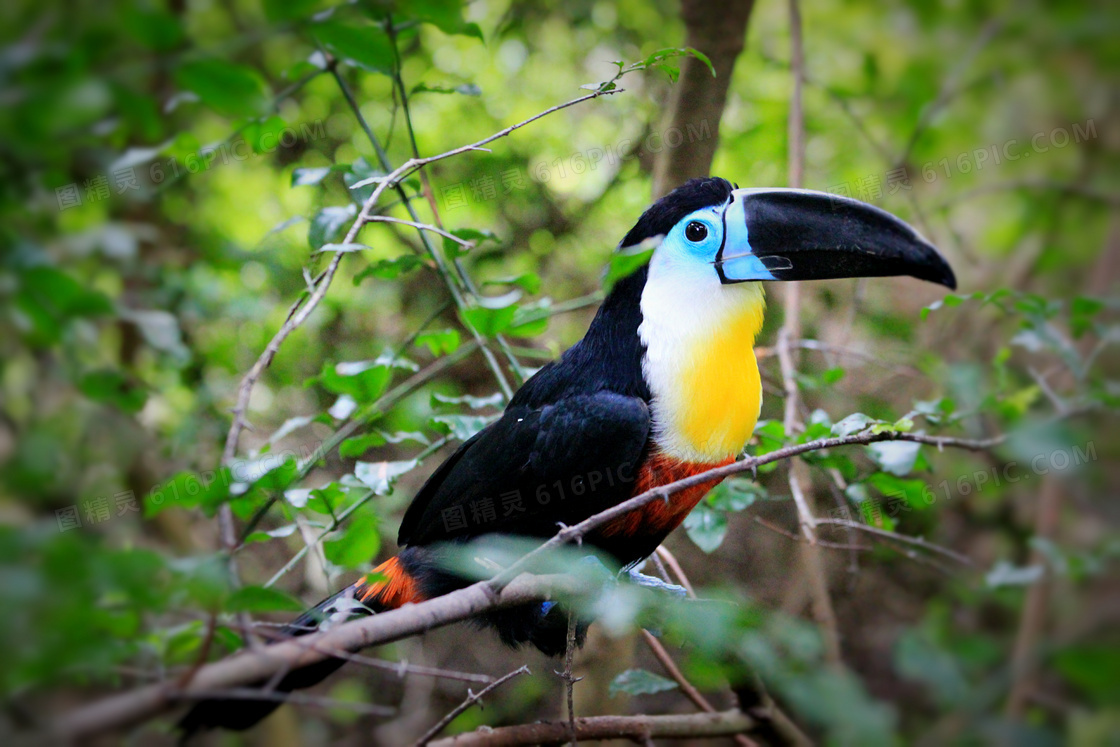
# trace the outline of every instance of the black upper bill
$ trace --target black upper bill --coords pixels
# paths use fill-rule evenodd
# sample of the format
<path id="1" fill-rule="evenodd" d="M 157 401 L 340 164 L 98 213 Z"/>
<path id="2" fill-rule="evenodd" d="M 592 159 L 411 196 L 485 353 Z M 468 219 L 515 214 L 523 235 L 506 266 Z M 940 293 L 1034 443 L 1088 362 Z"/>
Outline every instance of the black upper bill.
<path id="1" fill-rule="evenodd" d="M 734 201 L 742 200 L 748 233 L 749 249 L 770 271 L 775 280 L 806 280 L 861 277 L 910 276 L 956 289 L 954 272 L 938 251 L 905 222 L 874 206 L 845 197 L 807 190 L 762 190 L 740 189 L 733 193 Z"/>

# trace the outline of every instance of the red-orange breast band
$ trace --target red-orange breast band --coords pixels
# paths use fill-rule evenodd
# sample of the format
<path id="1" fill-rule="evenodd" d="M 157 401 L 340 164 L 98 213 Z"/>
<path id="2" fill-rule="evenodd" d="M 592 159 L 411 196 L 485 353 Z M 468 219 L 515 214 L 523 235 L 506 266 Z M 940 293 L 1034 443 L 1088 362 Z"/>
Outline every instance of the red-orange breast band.
<path id="1" fill-rule="evenodd" d="M 608 523 L 601 528 L 600 533 L 607 537 L 619 534 L 626 536 L 651 536 L 670 533 L 678 526 L 709 490 L 723 480 L 715 478 L 672 494 L 668 502 L 657 499 Z M 642 465 L 637 476 L 632 497 L 647 491 L 733 462 L 733 457 L 717 463 L 698 463 L 681 461 L 667 456 L 655 451 Z"/>
<path id="2" fill-rule="evenodd" d="M 419 602 L 425 599 L 420 593 L 416 581 L 401 567 L 398 557 L 393 557 L 376 567 L 370 574 L 383 576 L 385 580 L 379 580 L 369 584 L 361 582 L 357 585 L 356 596 L 362 602 L 386 609 L 395 609 L 409 602 Z"/>

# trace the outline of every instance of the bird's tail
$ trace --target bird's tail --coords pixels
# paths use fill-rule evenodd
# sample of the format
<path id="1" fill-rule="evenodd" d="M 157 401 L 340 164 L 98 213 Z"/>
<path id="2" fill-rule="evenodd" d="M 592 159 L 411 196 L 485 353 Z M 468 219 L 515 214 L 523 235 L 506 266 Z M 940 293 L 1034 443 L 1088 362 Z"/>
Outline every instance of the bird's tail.
<path id="1" fill-rule="evenodd" d="M 422 600 L 416 581 L 402 566 L 397 556 L 378 566 L 368 576 L 326 599 L 280 630 L 279 635 L 285 638 L 302 636 L 348 620 L 396 608 L 408 603 Z M 317 684 L 345 664 L 345 659 L 329 658 L 288 672 L 268 693 L 262 693 L 261 699 L 246 698 L 210 699 L 199 701 L 178 723 L 185 740 L 195 732 L 213 728 L 240 730 L 251 727 L 275 710 L 283 701 L 283 694 Z M 260 682 L 253 687 L 262 687 L 268 683 Z"/>

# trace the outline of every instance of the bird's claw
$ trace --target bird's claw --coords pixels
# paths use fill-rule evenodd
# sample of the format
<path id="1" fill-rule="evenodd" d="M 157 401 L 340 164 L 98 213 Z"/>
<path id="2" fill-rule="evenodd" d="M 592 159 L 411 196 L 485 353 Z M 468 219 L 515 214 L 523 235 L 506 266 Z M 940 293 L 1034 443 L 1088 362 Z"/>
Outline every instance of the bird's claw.
<path id="1" fill-rule="evenodd" d="M 682 586 L 666 582 L 656 577 L 647 575 L 640 573 L 636 568 L 628 571 L 631 582 L 639 586 L 671 594 L 675 596 L 684 597 L 687 595 L 687 590 Z"/>

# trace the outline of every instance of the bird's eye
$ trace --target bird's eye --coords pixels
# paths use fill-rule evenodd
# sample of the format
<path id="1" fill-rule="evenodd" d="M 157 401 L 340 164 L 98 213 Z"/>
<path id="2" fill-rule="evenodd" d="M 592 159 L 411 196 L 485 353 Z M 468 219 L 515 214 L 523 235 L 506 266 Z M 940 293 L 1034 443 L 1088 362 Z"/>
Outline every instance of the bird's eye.
<path id="1" fill-rule="evenodd" d="M 689 241 L 696 242 L 701 241 L 707 237 L 708 233 L 707 227 L 703 224 L 694 220 L 686 226 L 685 233 L 686 237 Z"/>

